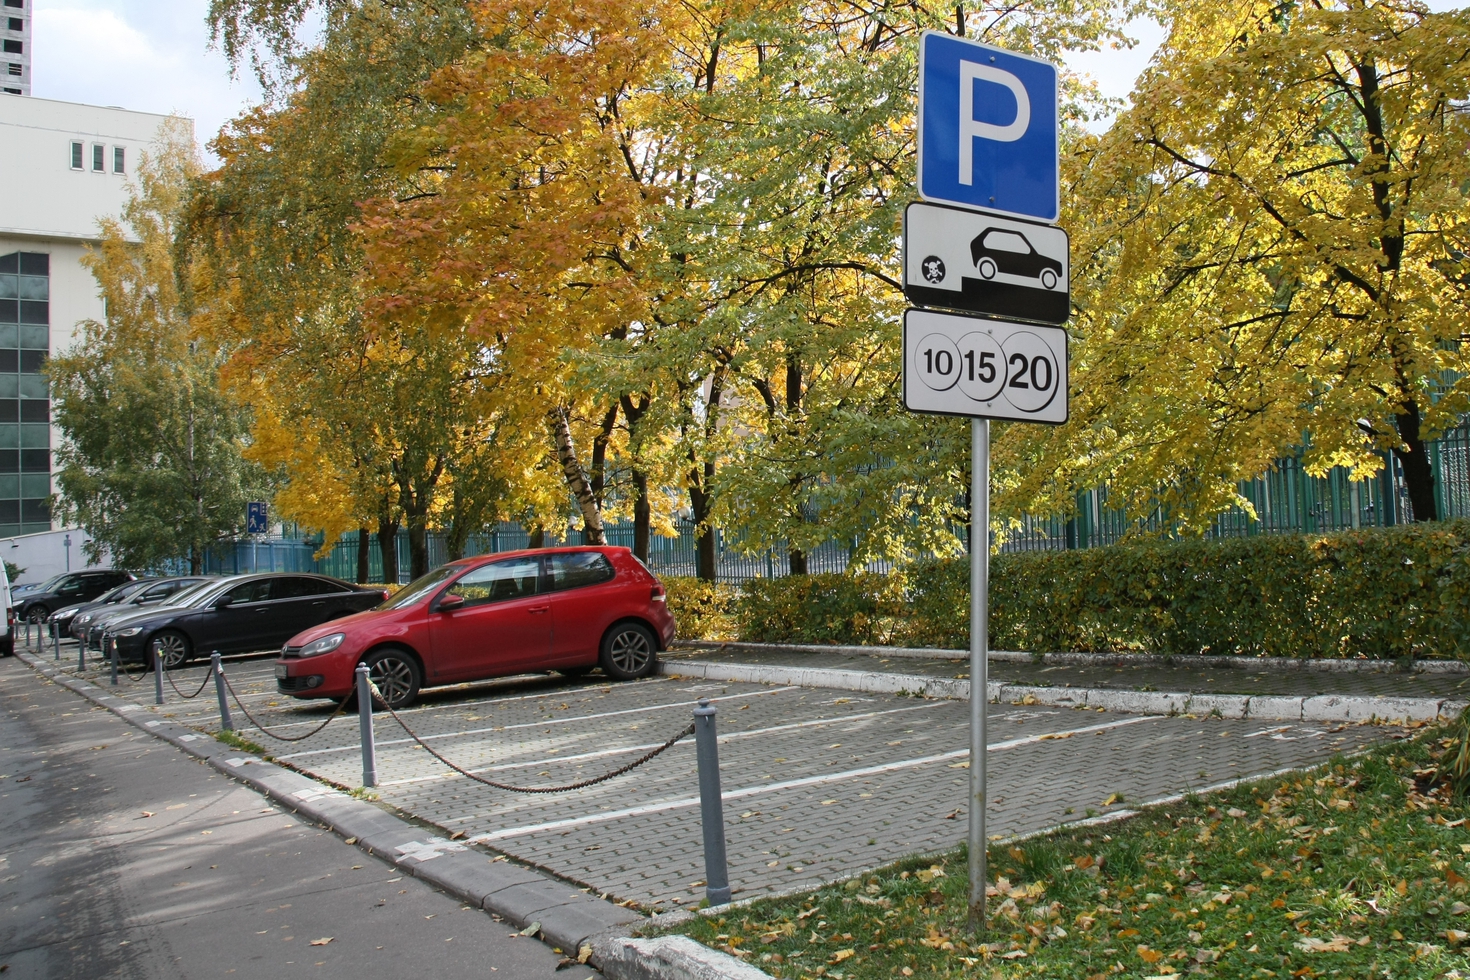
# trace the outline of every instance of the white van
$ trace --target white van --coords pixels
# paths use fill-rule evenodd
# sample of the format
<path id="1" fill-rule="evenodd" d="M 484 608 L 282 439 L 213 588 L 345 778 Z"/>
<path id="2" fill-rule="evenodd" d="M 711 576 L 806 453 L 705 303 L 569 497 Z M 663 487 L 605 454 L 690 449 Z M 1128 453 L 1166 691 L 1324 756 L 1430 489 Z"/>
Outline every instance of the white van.
<path id="1" fill-rule="evenodd" d="M 15 629 L 15 612 L 12 606 L 10 584 L 4 563 L 0 561 L 0 600 L 3 600 L 4 616 L 4 633 L 0 640 L 0 656 L 11 656 L 14 652 Z"/>

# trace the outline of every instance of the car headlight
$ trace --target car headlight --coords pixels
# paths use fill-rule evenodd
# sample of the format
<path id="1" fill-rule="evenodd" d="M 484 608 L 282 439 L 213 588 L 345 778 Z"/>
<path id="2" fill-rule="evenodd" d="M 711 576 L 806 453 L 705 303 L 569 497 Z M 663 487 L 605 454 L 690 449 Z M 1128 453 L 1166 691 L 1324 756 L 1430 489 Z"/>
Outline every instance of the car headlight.
<path id="1" fill-rule="evenodd" d="M 142 632 L 142 627 L 129 627 L 117 631 L 114 635 L 118 636 L 129 637 L 137 635 Z"/>
<path id="2" fill-rule="evenodd" d="M 93 618 L 91 614 L 86 614 L 78 617 L 77 622 L 80 624 L 84 624 L 90 622 L 92 618 Z"/>
<path id="3" fill-rule="evenodd" d="M 300 652 L 300 657 L 309 657 L 330 652 L 338 648 L 345 640 L 345 633 L 335 633 L 310 642 L 303 647 Z"/>

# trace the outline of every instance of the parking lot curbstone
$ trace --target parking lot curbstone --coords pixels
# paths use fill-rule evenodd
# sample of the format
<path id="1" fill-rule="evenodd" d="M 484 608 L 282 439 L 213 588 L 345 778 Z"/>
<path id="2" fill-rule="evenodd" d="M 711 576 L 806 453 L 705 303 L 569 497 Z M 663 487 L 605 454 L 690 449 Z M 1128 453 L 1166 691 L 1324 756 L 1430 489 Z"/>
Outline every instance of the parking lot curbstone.
<path id="1" fill-rule="evenodd" d="M 1253 696 L 1250 700 L 1246 716 L 1252 719 L 1286 721 L 1301 721 L 1303 697 L 1271 696 Z"/>
<path id="2" fill-rule="evenodd" d="M 1457 720 L 1467 707 L 1470 707 L 1470 702 L 1462 700 L 1447 700 L 1441 703 L 1439 713 L 1439 719 L 1447 721 L 1452 721 Z"/>
<path id="3" fill-rule="evenodd" d="M 1246 717 L 1249 707 L 1250 695 L 1193 694 L 1185 707 L 1184 713 L 1202 717 L 1217 717 L 1225 719 L 1237 719 Z"/>
<path id="4" fill-rule="evenodd" d="M 1470 674 L 1470 662 L 1438 660 L 1405 662 L 1397 660 L 1349 659 L 1315 659 L 1264 657 L 1077 652 L 1038 653 L 991 650 L 988 658 L 995 662 L 1028 663 L 1081 666 L 1195 666 L 1213 668 L 1283 671 Z M 967 651 L 948 648 L 913 648 L 874 646 L 762 643 L 739 641 L 680 640 L 672 645 L 677 649 L 789 653 L 813 653 L 919 659 L 968 659 Z"/>
<path id="5" fill-rule="evenodd" d="M 1439 717 L 1441 701 L 1436 700 L 1409 698 L 1321 695 L 1302 699 L 1302 720 L 1307 721 L 1349 721 L 1353 722 L 1380 721 L 1430 721 Z"/>
<path id="6" fill-rule="evenodd" d="M 1045 687 L 990 682 L 987 686 L 990 701 L 1065 707 L 1082 707 L 1134 714 L 1186 714 L 1287 721 L 1365 722 L 1372 720 L 1431 720 L 1449 716 L 1438 699 L 1382 696 L 1262 696 L 1176 692 L 1136 691 L 1110 688 Z M 682 659 L 660 661 L 659 670 L 664 675 L 728 681 L 824 688 L 871 693 L 899 693 L 932 698 L 969 700 L 969 680 L 899 673 L 828 668 L 806 668 L 767 664 L 736 664 Z M 875 648 L 830 648 L 871 651 Z M 781 647 L 800 652 L 805 648 Z"/>
<path id="7" fill-rule="evenodd" d="M 606 938 L 593 943 L 594 956 L 608 980 L 769 980 L 768 974 L 727 954 L 713 950 L 683 936 L 664 936 L 650 939 Z"/>

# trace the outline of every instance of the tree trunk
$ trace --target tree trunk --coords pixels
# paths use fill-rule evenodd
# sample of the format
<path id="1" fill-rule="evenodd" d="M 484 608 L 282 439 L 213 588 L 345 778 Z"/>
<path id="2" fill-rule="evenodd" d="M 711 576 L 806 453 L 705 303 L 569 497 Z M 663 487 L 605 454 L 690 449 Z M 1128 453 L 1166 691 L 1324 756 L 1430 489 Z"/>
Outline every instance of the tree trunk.
<path id="1" fill-rule="evenodd" d="M 377 533 L 378 544 L 382 563 L 383 581 L 390 585 L 398 585 L 398 566 L 397 535 L 400 525 L 399 521 L 380 518 Z"/>
<path id="2" fill-rule="evenodd" d="M 789 567 L 789 573 L 792 575 L 806 575 L 808 572 L 807 561 L 807 556 L 805 552 L 798 548 L 791 548 L 788 553 Z"/>
<path id="3" fill-rule="evenodd" d="M 1398 432 L 1404 448 L 1394 448 L 1394 454 L 1401 465 L 1410 502 L 1413 521 L 1438 521 L 1437 504 L 1435 498 L 1433 473 L 1425 442 L 1421 437 L 1420 416 L 1418 405 L 1410 401 L 1396 417 Z"/>
<path id="4" fill-rule="evenodd" d="M 646 563 L 648 559 L 651 540 L 651 504 L 648 497 L 648 473 L 639 466 L 641 448 L 639 423 L 648 410 L 651 403 L 651 397 L 644 393 L 636 402 L 630 395 L 622 395 L 620 402 L 629 432 L 629 454 L 632 461 L 631 476 L 635 492 L 634 509 L 634 536 L 633 551 L 638 558 Z"/>
<path id="5" fill-rule="evenodd" d="M 195 545 L 191 544 L 189 550 L 190 573 L 194 575 L 202 574 L 202 553 Z"/>
<path id="6" fill-rule="evenodd" d="M 369 581 L 370 573 L 370 533 L 368 527 L 361 527 L 358 532 L 357 549 L 357 559 L 356 582 L 362 584 Z"/>
<path id="7" fill-rule="evenodd" d="M 576 454 L 566 410 L 560 407 L 547 414 L 556 446 L 558 461 L 562 467 L 565 479 L 583 517 L 585 542 L 592 545 L 606 545 L 606 538 L 601 512 L 587 476 Z"/>
<path id="8" fill-rule="evenodd" d="M 648 477 L 645 471 L 634 468 L 632 472 L 632 480 L 636 496 L 633 509 L 634 525 L 633 553 L 646 564 L 649 558 L 651 519 L 651 506 L 648 496 Z"/>
<path id="9" fill-rule="evenodd" d="M 527 547 L 530 549 L 539 549 L 545 547 L 545 533 L 543 528 L 539 524 L 531 529 L 529 533 Z"/>
<path id="10" fill-rule="evenodd" d="M 614 403 L 604 417 L 597 433 L 594 438 L 592 450 L 592 463 L 590 477 L 590 485 L 593 496 L 599 510 L 604 506 L 607 477 L 606 468 L 607 451 L 615 426 L 620 407 L 619 403 Z"/>
<path id="11" fill-rule="evenodd" d="M 410 553 L 410 581 L 415 580 L 428 572 L 428 553 L 426 519 L 424 515 L 415 515 L 408 523 L 408 538 Z"/>
<path id="12" fill-rule="evenodd" d="M 713 583 L 716 579 L 717 563 L 716 530 L 709 521 L 710 512 L 712 508 L 712 495 L 704 490 L 714 475 L 714 464 L 706 462 L 703 466 L 703 480 L 691 480 L 689 491 L 692 515 L 695 523 L 697 536 L 696 567 L 697 578 Z"/>

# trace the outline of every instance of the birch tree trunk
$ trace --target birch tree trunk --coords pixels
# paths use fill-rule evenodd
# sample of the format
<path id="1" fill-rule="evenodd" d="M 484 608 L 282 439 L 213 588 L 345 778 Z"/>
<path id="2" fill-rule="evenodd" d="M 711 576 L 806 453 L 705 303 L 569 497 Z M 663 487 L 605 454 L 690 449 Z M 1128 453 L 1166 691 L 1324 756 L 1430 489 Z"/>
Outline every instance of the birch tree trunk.
<path id="1" fill-rule="evenodd" d="M 564 476 L 582 515 L 587 544 L 606 545 L 606 538 L 600 508 L 587 476 L 576 454 L 565 407 L 559 407 L 549 412 L 548 417 L 556 445 L 558 460 L 562 467 Z"/>

